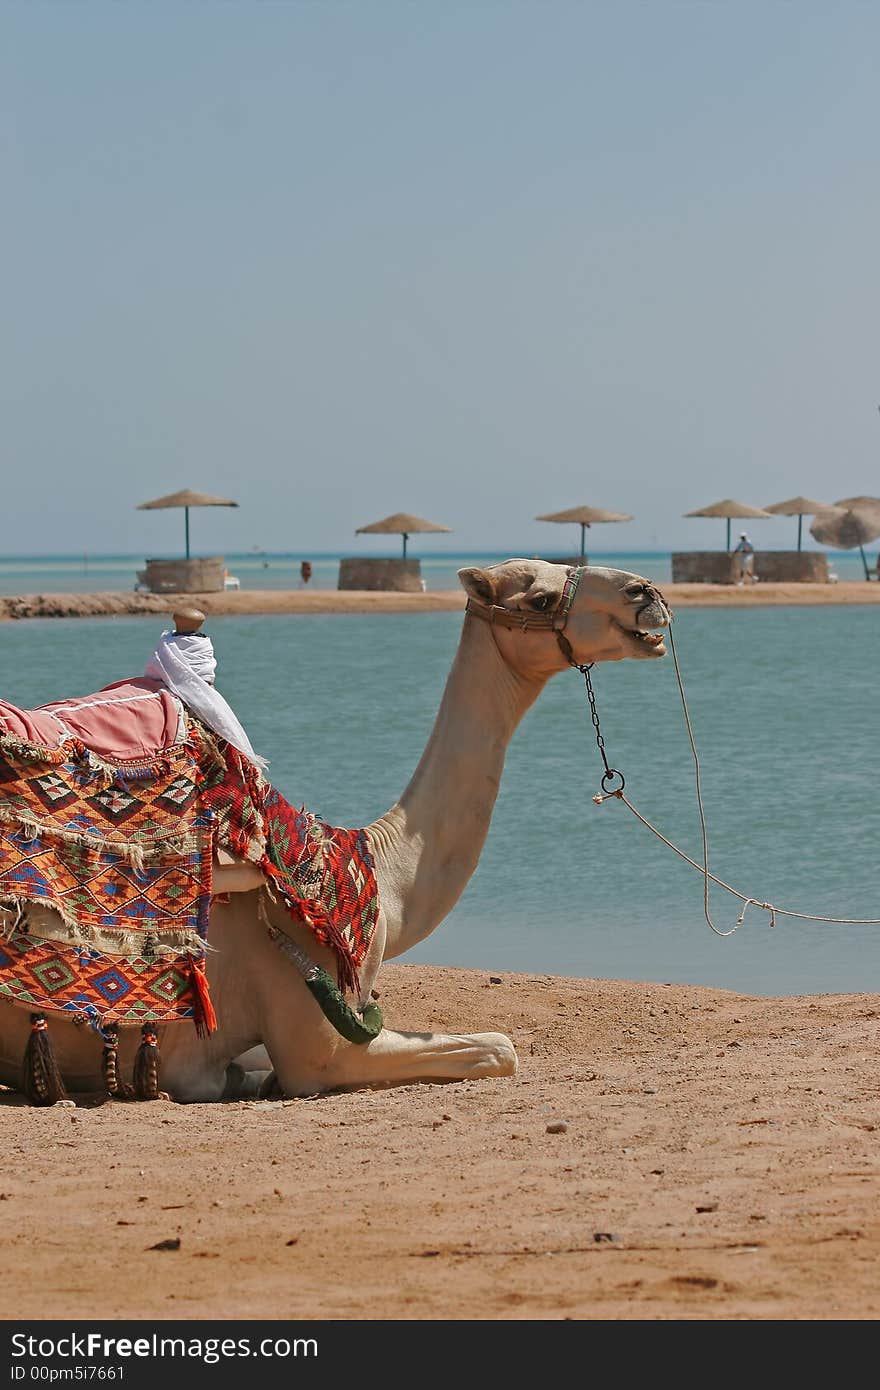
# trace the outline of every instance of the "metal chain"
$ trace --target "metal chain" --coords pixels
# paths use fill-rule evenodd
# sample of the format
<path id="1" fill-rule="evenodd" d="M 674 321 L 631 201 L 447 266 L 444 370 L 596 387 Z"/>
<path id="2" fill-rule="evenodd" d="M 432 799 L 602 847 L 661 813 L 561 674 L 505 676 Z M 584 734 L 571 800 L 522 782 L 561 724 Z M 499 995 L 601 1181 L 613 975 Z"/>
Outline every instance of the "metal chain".
<path id="1" fill-rule="evenodd" d="M 609 766 L 590 675 L 593 663 L 575 666 L 584 675 L 592 722 L 596 735 L 597 745 L 606 770 L 601 779 L 602 793 L 592 797 L 597 805 L 612 797 L 622 802 L 646 828 L 703 876 L 703 909 L 706 922 L 715 934 L 724 937 L 732 935 L 743 922 L 749 905 L 753 905 L 769 913 L 771 927 L 775 925 L 777 916 L 841 925 L 880 925 L 880 919 L 846 919 L 795 912 L 745 895 L 711 873 L 708 866 L 708 840 L 701 788 L 700 766 L 677 656 L 671 625 L 669 638 L 687 731 L 695 766 L 697 802 L 702 836 L 703 863 L 699 864 L 667 838 L 639 812 L 624 794 L 625 780 L 622 773 Z M 743 906 L 734 926 L 726 931 L 719 929 L 712 920 L 709 909 L 709 884 L 710 880 L 741 900 Z M 616 776 L 620 778 L 620 787 L 610 786 Z"/>
<path id="2" fill-rule="evenodd" d="M 577 669 L 582 673 L 584 677 L 591 718 L 595 733 L 597 746 L 605 768 L 601 781 L 602 788 L 604 795 L 616 795 L 623 791 L 625 785 L 625 779 L 622 773 L 609 765 L 605 747 L 605 743 L 601 731 L 595 696 L 592 684 L 590 673 L 595 662 L 583 665 L 577 665 Z M 617 788 L 611 785 L 616 777 L 620 779 L 620 784 Z"/>

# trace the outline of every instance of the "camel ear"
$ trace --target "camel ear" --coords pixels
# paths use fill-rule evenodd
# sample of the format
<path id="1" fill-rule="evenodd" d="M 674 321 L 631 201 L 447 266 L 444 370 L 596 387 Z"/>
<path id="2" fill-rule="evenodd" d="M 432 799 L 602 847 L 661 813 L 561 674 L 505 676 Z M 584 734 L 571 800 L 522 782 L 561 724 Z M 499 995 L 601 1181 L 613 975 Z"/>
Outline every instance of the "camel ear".
<path id="1" fill-rule="evenodd" d="M 479 568 L 463 568 L 458 571 L 458 576 L 463 587 L 468 595 L 485 604 L 494 605 L 497 601 L 497 591 L 494 579 L 487 571 Z"/>

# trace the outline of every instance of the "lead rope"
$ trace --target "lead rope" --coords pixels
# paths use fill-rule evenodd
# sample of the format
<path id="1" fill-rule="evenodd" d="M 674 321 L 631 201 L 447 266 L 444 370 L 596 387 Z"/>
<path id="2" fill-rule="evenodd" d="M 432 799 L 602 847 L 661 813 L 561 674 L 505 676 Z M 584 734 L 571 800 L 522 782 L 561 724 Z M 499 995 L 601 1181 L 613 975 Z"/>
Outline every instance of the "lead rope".
<path id="1" fill-rule="evenodd" d="M 666 837 L 638 811 L 625 795 L 625 780 L 622 773 L 609 765 L 602 736 L 590 674 L 593 663 L 575 666 L 584 676 L 591 717 L 599 750 L 605 769 L 601 782 L 602 791 L 592 798 L 597 805 L 612 797 L 622 802 L 644 826 L 673 851 L 703 875 L 703 913 L 708 926 L 718 936 L 727 937 L 733 934 L 744 921 L 749 906 L 753 905 L 770 914 L 770 928 L 775 925 L 777 916 L 785 916 L 802 920 L 849 925 L 880 925 L 880 919 L 847 919 L 794 912 L 743 894 L 710 872 L 708 866 L 708 837 L 702 796 L 700 763 L 692 728 L 671 626 L 668 635 L 695 771 L 696 796 L 701 828 L 703 864 L 697 863 Z M 743 905 L 734 926 L 724 932 L 713 923 L 709 908 L 709 880 L 741 900 Z M 621 779 L 618 788 L 612 785 L 615 778 Z"/>

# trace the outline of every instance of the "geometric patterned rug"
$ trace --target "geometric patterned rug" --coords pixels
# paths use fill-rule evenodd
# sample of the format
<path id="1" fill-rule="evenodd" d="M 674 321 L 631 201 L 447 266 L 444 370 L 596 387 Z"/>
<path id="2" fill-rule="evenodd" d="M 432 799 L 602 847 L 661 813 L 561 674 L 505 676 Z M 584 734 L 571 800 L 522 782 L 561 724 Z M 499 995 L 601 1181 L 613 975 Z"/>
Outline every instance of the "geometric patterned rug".
<path id="1" fill-rule="evenodd" d="M 128 939 L 133 946 L 154 931 L 206 938 L 211 894 L 211 830 L 200 833 L 190 830 L 170 843 L 168 838 L 150 845 L 133 843 L 142 853 L 136 863 L 118 842 L 94 835 L 71 835 L 48 828 L 34 829 L 0 819 L 0 892 L 52 907 L 87 940 L 115 935 L 118 942 Z"/>
<path id="2" fill-rule="evenodd" d="M 294 808 L 265 778 L 259 769 L 229 745 L 224 745 L 223 762 L 205 766 L 205 776 L 200 792 L 200 805 L 214 815 L 220 843 L 258 865 L 293 917 L 309 926 L 318 941 L 335 952 L 340 989 L 359 990 L 358 971 L 368 949 L 379 914 L 378 890 L 368 838 L 364 830 L 330 826 L 303 808 Z"/>
<path id="3" fill-rule="evenodd" d="M 112 1021 L 125 1025 L 195 1017 L 190 969 L 172 957 L 167 963 L 131 958 L 117 961 L 101 952 L 39 939 L 20 932 L 0 942 L 0 994 L 12 1002 L 31 1008 L 85 1015 L 98 1021 Z"/>
<path id="4" fill-rule="evenodd" d="M 205 969 L 215 848 L 220 845 L 256 863 L 292 917 L 310 925 L 318 941 L 334 950 L 340 987 L 354 990 L 380 909 L 367 833 L 328 826 L 303 809 L 294 809 L 266 780 L 261 770 L 187 714 L 182 738 L 155 756 L 110 764 L 73 736 L 54 748 L 40 746 L 0 728 L 0 997 L 24 1006 L 69 1014 L 94 1023 L 136 1024 L 191 1019 L 200 1032 L 209 1031 L 211 1013 Z M 32 911 L 35 903 L 58 915 Z"/>

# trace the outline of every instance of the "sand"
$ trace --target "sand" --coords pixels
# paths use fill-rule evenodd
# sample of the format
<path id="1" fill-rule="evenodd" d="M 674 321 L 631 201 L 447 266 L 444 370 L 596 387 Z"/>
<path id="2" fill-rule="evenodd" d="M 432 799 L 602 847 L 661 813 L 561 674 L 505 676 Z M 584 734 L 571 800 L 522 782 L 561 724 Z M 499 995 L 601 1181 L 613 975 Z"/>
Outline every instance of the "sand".
<path id="1" fill-rule="evenodd" d="M 264 590 L 254 589 L 205 594 L 165 595 L 132 592 L 63 594 L 59 593 L 0 597 L 0 619 L 128 615 L 169 614 L 176 605 L 197 606 L 210 615 L 328 613 L 389 613 L 464 610 L 465 596 L 462 590 L 441 590 L 415 594 L 367 591 L 341 591 L 328 589 Z M 880 603 L 880 583 L 860 582 L 828 584 L 764 583 L 748 587 L 695 584 L 667 584 L 662 588 L 673 608 L 693 606 L 725 607 Z"/>
<path id="2" fill-rule="evenodd" d="M 1 1093 L 3 1234 L 0 1268 L 20 1319 L 58 1319 L 593 1320 L 874 1320 L 880 1315 L 880 1094 L 878 1088 L 880 995 L 849 995 L 762 999 L 706 988 L 502 974 L 401 964 L 384 967 L 380 997 L 390 1026 L 468 1031 L 502 1028 L 517 1042 L 521 1069 L 516 1077 L 288 1100 L 186 1106 L 87 1101 L 75 1108 L 30 1109 L 12 1092 Z M 180 1239 L 177 1251 L 149 1249 L 166 1239 Z"/>

